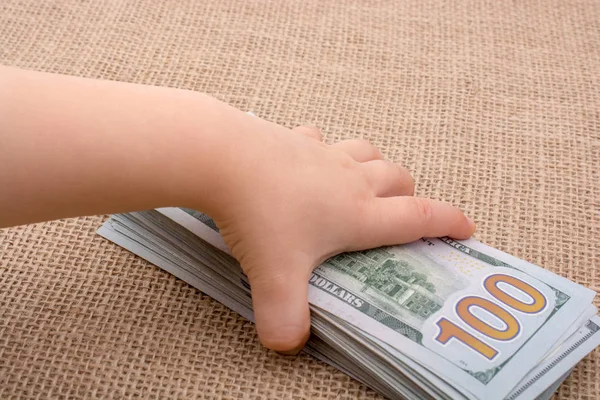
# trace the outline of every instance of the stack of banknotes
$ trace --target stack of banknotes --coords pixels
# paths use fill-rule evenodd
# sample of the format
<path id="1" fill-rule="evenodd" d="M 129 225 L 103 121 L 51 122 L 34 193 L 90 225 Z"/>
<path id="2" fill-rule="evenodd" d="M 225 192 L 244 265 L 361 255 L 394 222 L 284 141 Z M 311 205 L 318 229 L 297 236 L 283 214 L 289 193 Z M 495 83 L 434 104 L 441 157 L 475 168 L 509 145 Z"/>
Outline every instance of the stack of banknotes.
<path id="1" fill-rule="evenodd" d="M 600 343 L 600 319 L 592 302 L 596 293 L 549 271 L 472 240 L 458 241 L 444 237 L 424 239 L 408 244 L 337 255 L 315 269 L 308 283 L 313 333 L 305 351 L 362 382 L 389 399 L 549 399 L 577 363 Z M 214 223 L 208 216 L 193 210 L 178 208 L 160 209 L 112 216 L 99 230 L 99 234 L 183 280 L 250 320 L 253 316 L 249 285 L 239 265 L 231 255 Z"/>

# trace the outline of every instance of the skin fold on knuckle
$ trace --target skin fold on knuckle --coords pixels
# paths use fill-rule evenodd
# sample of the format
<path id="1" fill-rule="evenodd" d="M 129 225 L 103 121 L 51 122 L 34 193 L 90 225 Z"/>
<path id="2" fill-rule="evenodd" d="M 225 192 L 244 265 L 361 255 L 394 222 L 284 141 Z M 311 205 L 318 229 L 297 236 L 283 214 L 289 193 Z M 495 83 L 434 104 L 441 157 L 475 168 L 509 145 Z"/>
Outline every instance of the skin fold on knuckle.
<path id="1" fill-rule="evenodd" d="M 415 214 L 417 218 L 418 223 L 425 226 L 430 226 L 433 222 L 435 217 L 433 207 L 431 203 L 428 199 L 420 198 L 413 198 L 413 205 Z"/>
<path id="2" fill-rule="evenodd" d="M 378 185 L 377 181 L 379 178 L 379 172 L 375 172 L 366 168 L 359 168 L 360 181 L 360 185 L 365 188 L 363 190 L 373 196 L 376 196 Z"/>
<path id="3" fill-rule="evenodd" d="M 355 173 L 358 168 L 360 164 L 356 162 L 353 158 L 348 155 L 347 153 L 340 151 L 337 157 L 337 162 L 340 167 L 344 170 L 351 173 Z"/>

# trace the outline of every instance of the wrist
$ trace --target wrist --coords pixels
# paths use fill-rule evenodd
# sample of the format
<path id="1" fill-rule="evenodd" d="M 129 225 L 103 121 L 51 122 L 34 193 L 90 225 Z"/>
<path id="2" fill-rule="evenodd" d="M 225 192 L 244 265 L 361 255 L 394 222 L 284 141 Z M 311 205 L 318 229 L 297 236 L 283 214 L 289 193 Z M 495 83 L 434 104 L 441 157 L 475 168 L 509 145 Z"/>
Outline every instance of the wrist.
<path id="1" fill-rule="evenodd" d="M 205 94 L 193 93 L 187 108 L 188 116 L 180 127 L 174 131 L 173 154 L 176 167 L 167 179 L 172 183 L 173 197 L 171 203 L 201 211 L 213 216 L 219 215 L 221 210 L 229 206 L 236 196 L 236 189 L 240 179 L 252 179 L 244 175 L 249 173 L 249 165 L 259 159 L 261 138 L 269 129 L 276 125 L 252 116 L 231 106 Z"/>

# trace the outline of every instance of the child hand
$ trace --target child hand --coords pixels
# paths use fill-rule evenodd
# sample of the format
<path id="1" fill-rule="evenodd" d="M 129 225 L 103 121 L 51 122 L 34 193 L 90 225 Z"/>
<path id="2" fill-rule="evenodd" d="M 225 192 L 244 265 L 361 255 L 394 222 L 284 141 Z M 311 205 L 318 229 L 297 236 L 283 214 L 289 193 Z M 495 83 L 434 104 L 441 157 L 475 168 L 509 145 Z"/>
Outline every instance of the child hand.
<path id="1" fill-rule="evenodd" d="M 384 159 L 381 153 L 369 143 L 358 140 L 349 140 L 331 145 L 323 144 L 317 129 L 303 127 L 290 130 L 261 121 L 263 134 L 252 138 L 254 145 L 245 146 L 228 180 L 223 181 L 219 191 L 219 207 L 213 214 L 225 241 L 241 265 L 250 282 L 257 330 L 261 342 L 270 349 L 293 354 L 299 352 L 309 337 L 310 321 L 307 293 L 310 273 L 316 266 L 337 253 L 410 242 L 423 237 L 449 236 L 460 239 L 469 238 L 476 227 L 460 210 L 445 203 L 413 196 L 414 182 L 408 170 Z"/>
<path id="2" fill-rule="evenodd" d="M 117 213 L 171 206 L 184 206 L 206 212 L 215 219 L 225 240 L 250 280 L 257 329 L 260 339 L 265 346 L 278 351 L 298 352 L 309 336 L 310 320 L 307 296 L 309 274 L 316 266 L 335 253 L 409 242 L 425 236 L 451 236 L 459 239 L 470 237 L 475 227 L 458 209 L 441 202 L 413 197 L 413 180 L 407 170 L 384 160 L 380 152 L 366 142 L 351 140 L 329 145 L 322 143 L 316 130 L 308 128 L 288 129 L 248 115 L 208 96 L 181 90 L 86 79 L 0 67 L 0 118 L 3 122 L 0 140 L 0 227 L 84 215 Z"/>

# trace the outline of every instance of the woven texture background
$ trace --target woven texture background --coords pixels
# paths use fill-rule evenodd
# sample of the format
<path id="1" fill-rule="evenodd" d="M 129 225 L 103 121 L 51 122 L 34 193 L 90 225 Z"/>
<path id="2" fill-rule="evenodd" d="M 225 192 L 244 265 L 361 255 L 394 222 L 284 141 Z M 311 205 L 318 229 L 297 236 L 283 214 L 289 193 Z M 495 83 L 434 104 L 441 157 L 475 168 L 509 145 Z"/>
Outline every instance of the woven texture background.
<path id="1" fill-rule="evenodd" d="M 600 0 L 478 1 L 403 0 L 399 1 L 235 1 L 149 0 L 75 1 L 1 0 L 0 5 L 0 63 L 51 72 L 204 91 L 234 105 L 290 127 L 304 123 L 321 127 L 328 142 L 360 136 L 377 144 L 388 158 L 404 164 L 414 173 L 418 194 L 444 199 L 460 206 L 479 223 L 476 238 L 596 290 L 600 290 L 600 79 Z M 261 349 L 251 324 L 172 276 L 94 235 L 106 215 L 34 225 L 0 231 L 0 397 L 155 398 L 379 398 L 375 393 L 337 371 L 305 355 L 290 359 Z M 585 358 L 558 392 L 559 399 L 595 399 L 600 397 L 600 351 Z"/>

